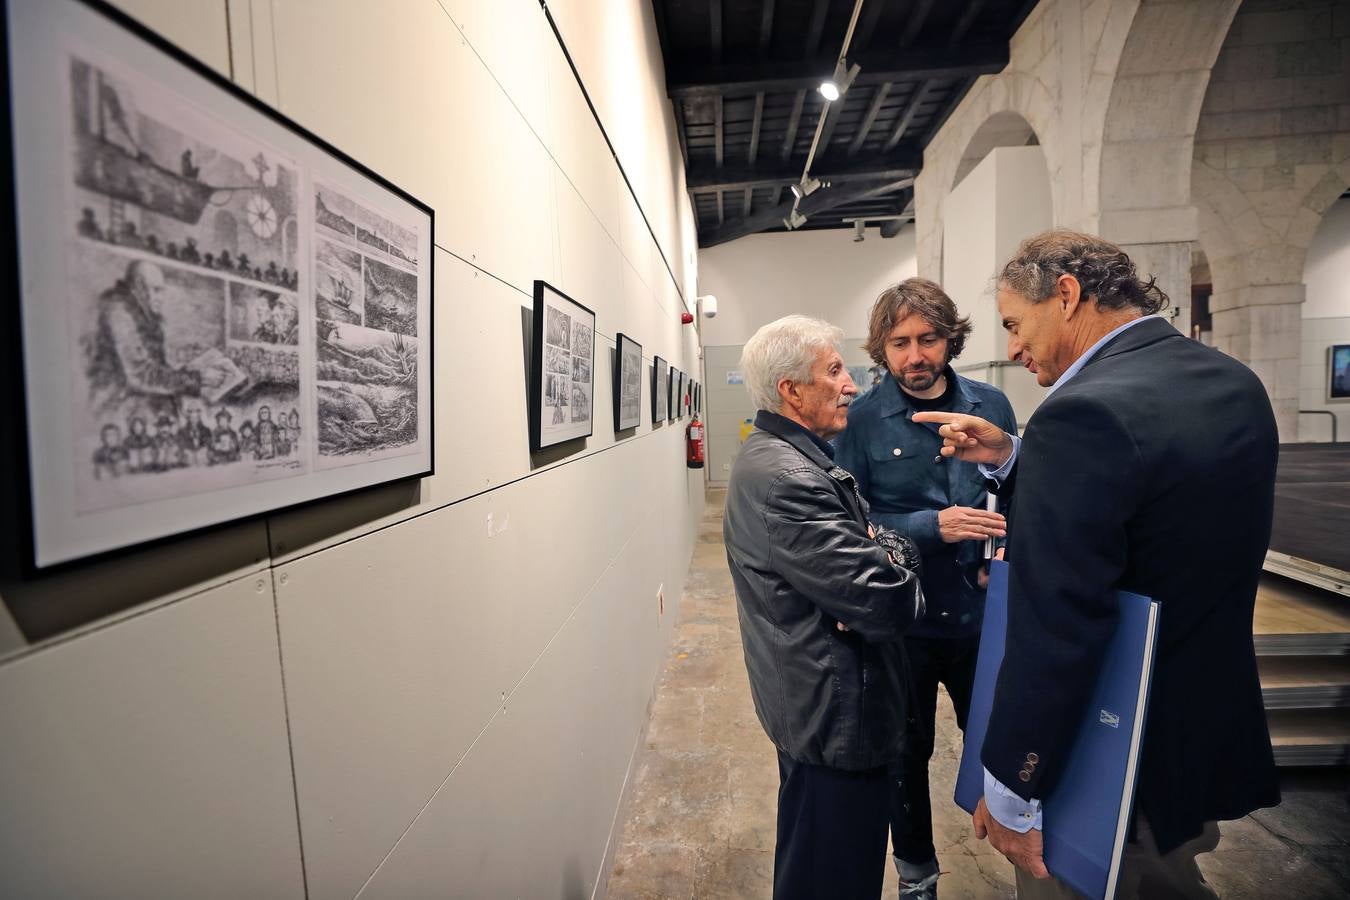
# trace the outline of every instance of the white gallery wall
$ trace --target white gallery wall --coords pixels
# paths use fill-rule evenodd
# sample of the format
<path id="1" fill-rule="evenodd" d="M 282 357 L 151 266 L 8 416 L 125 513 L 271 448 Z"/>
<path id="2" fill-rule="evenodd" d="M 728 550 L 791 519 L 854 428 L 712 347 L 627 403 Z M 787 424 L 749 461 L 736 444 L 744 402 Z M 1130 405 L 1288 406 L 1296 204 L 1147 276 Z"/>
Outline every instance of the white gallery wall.
<path id="1" fill-rule="evenodd" d="M 624 332 L 687 373 L 698 368 L 697 332 L 678 323 L 695 296 L 696 244 L 650 5 L 524 0 L 285 0 L 119 0 L 118 5 L 227 77 L 435 209 L 435 477 L 358 493 L 46 576 L 0 576 L 0 897 L 575 897 L 602 893 L 616 812 L 678 603 L 702 506 L 703 476 L 684 467 L 681 426 L 650 425 L 649 382 L 644 378 L 644 425 L 615 441 L 609 390 L 615 333 Z M 534 279 L 547 280 L 597 312 L 595 434 L 568 453 L 528 454 L 524 339 Z"/>
<path id="2" fill-rule="evenodd" d="M 1342 441 L 1350 440 L 1350 401 L 1328 402 L 1329 347 L 1334 344 L 1350 344 L 1350 198 L 1342 197 L 1327 210 L 1308 250 L 1304 271 L 1305 299 L 1302 308 L 1302 343 L 1300 373 L 1300 411 L 1326 410 L 1337 417 L 1337 438 Z M 1300 414 L 1298 435 L 1300 441 L 1329 441 L 1332 436 L 1331 418 L 1320 414 Z"/>
<path id="3" fill-rule="evenodd" d="M 707 424 L 707 470 L 710 483 L 725 483 L 740 445 L 740 427 L 754 413 L 744 384 L 734 383 L 743 346 L 759 327 L 787 314 L 799 314 L 822 318 L 844 329 L 847 337 L 845 359 L 850 366 L 872 364 L 859 345 L 866 338 L 868 314 L 878 295 L 887 287 L 917 274 L 913 226 L 907 224 L 896 237 L 882 240 L 875 227 L 868 228 L 865 241 L 855 243 L 853 231 L 841 229 L 753 235 L 698 252 L 699 293 L 716 295 L 719 308 L 716 318 L 702 321 L 706 386 L 704 407 Z"/>

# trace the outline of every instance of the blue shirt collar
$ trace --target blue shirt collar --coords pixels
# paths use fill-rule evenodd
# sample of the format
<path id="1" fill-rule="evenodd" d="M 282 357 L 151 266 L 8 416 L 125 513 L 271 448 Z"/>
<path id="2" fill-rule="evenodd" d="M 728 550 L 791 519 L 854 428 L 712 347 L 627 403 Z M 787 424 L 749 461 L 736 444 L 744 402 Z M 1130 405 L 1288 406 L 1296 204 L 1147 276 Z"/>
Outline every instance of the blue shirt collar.
<path id="1" fill-rule="evenodd" d="M 1047 391 L 1046 397 L 1048 397 L 1079 373 L 1102 348 L 1119 335 L 1143 322 L 1155 319 L 1162 319 L 1160 315 L 1154 314 L 1133 319 L 1109 332 L 1096 342 L 1071 365 Z"/>

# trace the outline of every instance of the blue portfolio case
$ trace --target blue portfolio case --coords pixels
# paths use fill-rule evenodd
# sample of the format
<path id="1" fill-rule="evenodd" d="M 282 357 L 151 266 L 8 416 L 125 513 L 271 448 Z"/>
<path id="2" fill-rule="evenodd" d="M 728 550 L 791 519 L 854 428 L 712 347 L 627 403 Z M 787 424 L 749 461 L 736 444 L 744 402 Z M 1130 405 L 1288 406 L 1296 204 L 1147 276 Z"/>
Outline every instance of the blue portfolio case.
<path id="1" fill-rule="evenodd" d="M 1052 795 L 1043 799 L 1044 859 L 1050 872 L 1087 897 L 1104 898 L 1114 896 L 1132 806 L 1156 641 L 1158 604 L 1136 594 L 1119 592 L 1119 627 L 1106 653 L 1099 678 L 1071 752 L 1069 762 Z M 984 772 L 980 757 L 994 698 L 995 687 L 1004 652 L 1007 623 L 1008 563 L 993 561 L 991 569 L 973 691 L 954 801 L 972 814 L 984 792 Z"/>

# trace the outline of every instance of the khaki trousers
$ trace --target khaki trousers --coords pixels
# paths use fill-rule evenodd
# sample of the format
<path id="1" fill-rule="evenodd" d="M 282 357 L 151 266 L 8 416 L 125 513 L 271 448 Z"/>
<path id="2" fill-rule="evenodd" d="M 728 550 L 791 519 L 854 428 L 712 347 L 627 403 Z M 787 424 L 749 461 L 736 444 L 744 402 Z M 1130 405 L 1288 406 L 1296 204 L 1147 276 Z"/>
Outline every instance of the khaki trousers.
<path id="1" fill-rule="evenodd" d="M 1195 860 L 1197 855 L 1215 850 L 1221 836 L 1216 822 L 1207 822 L 1201 834 L 1164 855 L 1159 855 L 1152 833 L 1144 816 L 1137 816 L 1138 841 L 1126 843 L 1115 900 L 1216 900 L 1219 895 L 1205 880 Z M 1019 868 L 1016 872 L 1017 900 L 1078 900 L 1083 896 L 1056 878 L 1036 879 Z"/>

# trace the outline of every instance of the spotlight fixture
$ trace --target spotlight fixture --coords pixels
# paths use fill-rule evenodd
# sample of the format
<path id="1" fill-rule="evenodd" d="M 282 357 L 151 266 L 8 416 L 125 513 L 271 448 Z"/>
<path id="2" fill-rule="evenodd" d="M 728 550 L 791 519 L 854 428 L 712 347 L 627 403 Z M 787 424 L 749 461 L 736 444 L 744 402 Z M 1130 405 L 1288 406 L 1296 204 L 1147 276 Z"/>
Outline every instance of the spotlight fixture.
<path id="1" fill-rule="evenodd" d="M 799 201 L 808 196 L 824 185 L 821 180 L 813 176 L 805 176 L 799 183 L 791 185 L 790 189 L 794 196 Z"/>
<path id="2" fill-rule="evenodd" d="M 865 224 L 863 220 L 855 220 L 854 225 L 854 233 L 853 242 L 862 242 L 865 238 Z"/>
<path id="3" fill-rule="evenodd" d="M 785 227 L 789 230 L 794 230 L 804 225 L 807 221 L 807 217 L 794 208 L 785 219 L 782 220 Z"/>
<path id="4" fill-rule="evenodd" d="M 828 78 L 822 81 L 817 89 L 827 102 L 836 102 L 843 93 L 847 91 L 860 72 L 860 66 L 856 64 L 850 66 L 845 58 L 841 57 L 837 62 L 833 74 Z"/>

